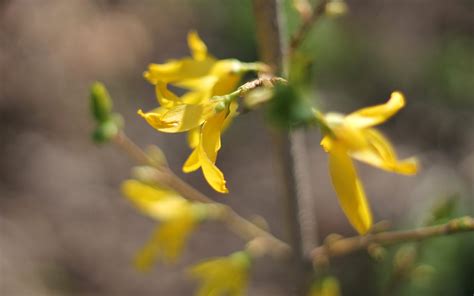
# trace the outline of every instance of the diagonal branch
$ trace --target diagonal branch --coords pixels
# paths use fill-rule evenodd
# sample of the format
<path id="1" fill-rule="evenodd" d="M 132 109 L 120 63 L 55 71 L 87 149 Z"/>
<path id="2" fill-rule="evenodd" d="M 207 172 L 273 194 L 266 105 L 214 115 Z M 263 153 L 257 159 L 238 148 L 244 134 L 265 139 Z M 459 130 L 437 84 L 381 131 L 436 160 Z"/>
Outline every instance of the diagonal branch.
<path id="1" fill-rule="evenodd" d="M 162 165 L 158 166 L 151 161 L 145 152 L 134 143 L 123 131 L 119 131 L 113 141 L 129 155 L 129 156 L 140 164 L 150 166 L 149 172 L 147 170 L 147 175 L 150 180 L 168 187 L 174 190 L 185 198 L 195 202 L 219 204 L 224 211 L 222 217 L 222 219 L 231 231 L 245 240 L 250 241 L 257 239 L 264 242 L 266 247 L 271 249 L 266 251 L 277 256 L 287 256 L 291 251 L 288 245 L 284 242 L 280 240 L 270 233 L 252 223 L 238 214 L 231 208 L 223 204 L 214 201 L 187 183 L 176 175 L 166 166 Z"/>
<path id="2" fill-rule="evenodd" d="M 314 7 L 312 11 L 309 16 L 305 18 L 300 26 L 291 37 L 290 46 L 290 53 L 294 52 L 301 44 L 312 27 L 315 22 L 324 14 L 326 8 L 326 4 L 330 1 L 326 0 L 321 0 Z"/>

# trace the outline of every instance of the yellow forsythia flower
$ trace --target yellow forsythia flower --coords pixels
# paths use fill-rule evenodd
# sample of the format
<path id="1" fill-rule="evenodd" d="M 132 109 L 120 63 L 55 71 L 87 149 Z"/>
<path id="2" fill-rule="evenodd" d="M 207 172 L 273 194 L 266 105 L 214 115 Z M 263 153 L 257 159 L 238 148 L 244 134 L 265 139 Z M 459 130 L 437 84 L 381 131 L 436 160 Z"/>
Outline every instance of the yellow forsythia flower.
<path id="1" fill-rule="evenodd" d="M 144 74 L 145 78 L 155 86 L 159 107 L 146 113 L 141 110 L 137 111 L 151 126 L 160 131 L 169 133 L 188 132 L 188 143 L 193 151 L 183 167 L 183 172 L 189 172 L 202 168 L 204 176 L 213 189 L 222 193 L 228 193 L 223 174 L 215 165 L 217 153 L 220 148 L 220 135 L 223 130 L 237 114 L 237 102 L 228 103 L 222 98 L 215 97 L 225 95 L 235 90 L 243 74 L 247 71 L 256 71 L 265 67 L 262 63 L 245 63 L 232 59 L 218 60 L 208 54 L 206 45 L 195 32 L 189 32 L 188 37 L 188 43 L 192 56 L 170 61 L 164 64 L 151 64 Z M 186 91 L 182 96 L 178 96 L 167 88 L 169 84 Z"/>
<path id="2" fill-rule="evenodd" d="M 359 179 L 351 158 L 361 161 L 384 170 L 401 174 L 411 175 L 417 173 L 418 165 L 416 158 L 399 160 L 390 142 L 379 132 L 372 127 L 385 121 L 392 116 L 405 105 L 405 100 L 402 94 L 395 91 L 387 103 L 371 107 L 361 109 L 346 116 L 336 113 L 316 114 L 330 130 L 322 139 L 321 144 L 325 151 L 329 153 L 329 162 L 331 178 L 341 206 L 353 227 L 361 234 L 365 234 L 372 226 L 372 215 L 364 191 L 363 186 Z"/>
<path id="3" fill-rule="evenodd" d="M 196 226 L 199 221 L 200 217 L 197 215 L 195 205 L 181 197 L 176 192 L 169 190 L 150 186 L 135 180 L 128 180 L 122 183 L 122 192 L 142 213 L 160 222 L 149 241 L 137 255 L 135 262 L 137 267 L 143 270 L 149 269 L 157 259 L 161 259 L 167 261 L 174 261 L 178 258 L 182 251 L 187 239 Z"/>
<path id="4" fill-rule="evenodd" d="M 231 254 L 229 257 L 221 257 L 207 260 L 197 264 L 190 269 L 191 275 L 201 281 L 201 285 L 196 295 L 199 296 L 207 296 L 211 295 L 216 296 L 240 296 L 245 295 L 246 289 L 248 284 L 249 272 L 251 264 L 251 258 L 246 252 L 242 251 Z"/>

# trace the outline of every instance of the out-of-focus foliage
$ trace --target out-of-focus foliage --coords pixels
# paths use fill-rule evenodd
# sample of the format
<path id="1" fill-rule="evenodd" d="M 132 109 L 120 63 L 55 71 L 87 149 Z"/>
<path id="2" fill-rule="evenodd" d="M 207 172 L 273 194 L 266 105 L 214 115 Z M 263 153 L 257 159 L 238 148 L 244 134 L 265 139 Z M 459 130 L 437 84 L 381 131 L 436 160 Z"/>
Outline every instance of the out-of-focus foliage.
<path id="1" fill-rule="evenodd" d="M 474 236 L 458 234 L 450 236 L 444 236 L 417 243 L 411 243 L 392 248 L 390 254 L 382 264 L 378 266 L 377 277 L 381 295 L 413 296 L 420 295 L 431 295 L 435 296 L 452 295 L 469 295 L 474 290 L 474 255 L 472 251 L 474 247 Z M 454 196 L 441 201 L 433 207 L 421 226 L 436 225 L 466 214 L 466 204 L 462 203 L 458 197 Z"/>

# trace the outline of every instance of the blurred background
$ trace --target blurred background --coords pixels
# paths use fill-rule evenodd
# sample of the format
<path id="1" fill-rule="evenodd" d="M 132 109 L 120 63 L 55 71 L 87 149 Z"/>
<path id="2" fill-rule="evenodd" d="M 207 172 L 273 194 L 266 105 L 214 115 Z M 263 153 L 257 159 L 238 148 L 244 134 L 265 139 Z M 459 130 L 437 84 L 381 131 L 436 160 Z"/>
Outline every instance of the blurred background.
<path id="1" fill-rule="evenodd" d="M 220 58 L 237 58 L 244 61 L 257 61 L 251 0 L 220 1 L 212 0 L 163 0 L 157 1 L 93 0 L 1 0 L 0 5 L 0 296 L 67 295 L 190 295 L 196 286 L 182 271 L 189 265 L 207 257 L 223 255 L 242 249 L 244 243 L 220 225 L 206 224 L 194 234 L 179 264 L 171 266 L 159 265 L 150 273 L 141 273 L 132 266 L 132 258 L 152 232 L 155 223 L 139 214 L 120 194 L 119 183 L 128 177 L 132 162 L 112 145 L 99 146 L 92 143 L 90 135 L 94 125 L 89 113 L 88 88 L 94 80 L 101 80 L 108 86 L 115 103 L 115 110 L 125 116 L 127 133 L 140 145 L 157 144 L 164 150 L 171 166 L 185 179 L 215 199 L 229 204 L 246 217 L 263 216 L 276 236 L 285 237 L 274 158 L 268 151 L 271 141 L 262 111 L 250 112 L 238 117 L 223 137 L 223 148 L 219 155 L 219 165 L 226 176 L 231 194 L 224 198 L 213 192 L 199 173 L 184 175 L 179 171 L 188 154 L 184 136 L 157 133 L 135 114 L 138 108 L 151 109 L 155 104 L 153 87 L 141 77 L 148 64 L 188 55 L 186 33 L 195 28 L 207 43 L 211 53 Z M 387 173 L 362 165 L 358 166 L 377 221 L 389 220 L 394 228 L 406 228 L 435 223 L 454 216 L 473 214 L 474 166 L 474 2 L 470 0 L 348 0 L 349 15 L 338 18 L 325 18 L 317 24 L 304 45 L 304 52 L 314 60 L 313 77 L 317 103 L 325 110 L 348 112 L 363 106 L 384 102 L 393 90 L 402 90 L 407 98 L 407 107 L 381 129 L 393 140 L 401 157 L 415 155 L 421 158 L 423 169 L 416 177 L 405 177 Z M 342 295 L 471 295 L 474 291 L 474 234 L 466 234 L 389 248 L 384 261 L 378 262 L 362 252 L 333 261 L 329 273 L 340 278 Z M 321 238 L 331 233 L 355 235 L 338 205 L 328 177 L 326 156 L 319 146 L 320 134 L 310 130 L 308 138 L 319 234 Z M 285 266 L 271 260 L 260 260 L 253 271 L 248 295 L 292 295 L 293 284 Z M 297 25 L 297 15 L 287 3 L 290 30 Z"/>

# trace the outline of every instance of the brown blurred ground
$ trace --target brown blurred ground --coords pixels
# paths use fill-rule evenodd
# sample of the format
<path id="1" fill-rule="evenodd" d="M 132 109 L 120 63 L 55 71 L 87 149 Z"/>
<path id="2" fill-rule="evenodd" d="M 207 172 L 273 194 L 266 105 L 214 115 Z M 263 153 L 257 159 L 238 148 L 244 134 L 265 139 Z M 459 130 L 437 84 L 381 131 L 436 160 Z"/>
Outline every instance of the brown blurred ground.
<path id="1" fill-rule="evenodd" d="M 239 2 L 166 0 L 162 1 L 43 1 L 9 0 L 0 3 L 0 294 L 9 296 L 66 295 L 190 295 L 194 286 L 181 271 L 188 265 L 206 257 L 226 254 L 242 248 L 243 243 L 219 225 L 205 225 L 194 235 L 180 264 L 173 266 L 158 265 L 151 274 L 142 274 L 133 269 L 130 260 L 152 231 L 154 223 L 139 215 L 119 194 L 119 183 L 129 176 L 130 161 L 112 146 L 99 147 L 91 143 L 89 136 L 92 126 L 87 103 L 88 87 L 93 80 L 101 80 L 109 86 L 117 109 L 125 116 L 127 133 L 141 145 L 158 144 L 165 151 L 171 165 L 177 172 L 188 154 L 182 135 L 159 135 L 134 114 L 138 108 L 150 108 L 154 105 L 153 90 L 140 76 L 148 63 L 186 55 L 185 36 L 188 30 L 197 28 L 216 56 L 240 58 L 249 61 L 256 59 L 253 38 L 238 35 L 251 33 L 251 23 L 240 32 L 238 15 L 230 13 L 235 8 L 247 22 L 251 12 L 248 1 Z M 327 108 L 344 111 L 384 101 L 392 90 L 402 87 L 408 99 L 408 107 L 383 130 L 394 140 L 401 156 L 418 155 L 423 161 L 423 171 L 416 177 L 406 178 L 359 166 L 377 220 L 416 221 L 417 211 L 435 199 L 457 193 L 472 198 L 474 175 L 473 93 L 467 93 L 462 105 L 451 104 L 459 97 L 440 98 L 436 83 L 420 76 L 418 62 L 441 46 L 440 37 L 447 33 L 473 38 L 472 2 L 466 1 L 349 1 L 352 13 L 343 21 L 365 36 L 380 63 L 375 71 L 370 61 L 360 61 L 359 72 L 371 71 L 376 80 L 354 73 L 342 78 L 347 85 L 322 81 L 319 92 Z M 260 111 L 240 116 L 224 136 L 219 162 L 228 180 L 231 193 L 225 200 L 245 216 L 260 215 L 266 219 L 277 236 L 284 237 L 283 211 L 279 206 L 273 159 L 268 147 L 272 145 Z M 332 232 L 353 234 L 338 206 L 326 172 L 326 157 L 319 148 L 319 134 L 311 131 L 309 141 L 315 198 L 319 201 L 316 212 L 322 237 Z M 269 260 L 257 264 L 249 295 L 290 295 L 292 285 L 284 266 Z M 215 199 L 223 199 L 208 188 L 200 173 L 182 176 Z M 359 285 L 364 287 L 369 279 L 363 275 L 369 264 L 364 261 L 359 266 Z"/>

